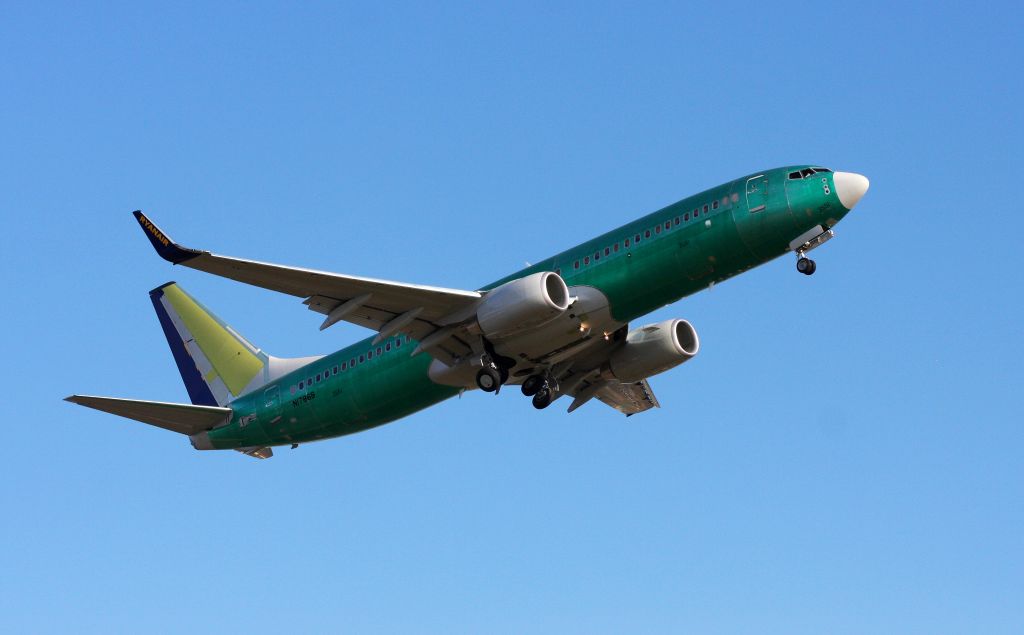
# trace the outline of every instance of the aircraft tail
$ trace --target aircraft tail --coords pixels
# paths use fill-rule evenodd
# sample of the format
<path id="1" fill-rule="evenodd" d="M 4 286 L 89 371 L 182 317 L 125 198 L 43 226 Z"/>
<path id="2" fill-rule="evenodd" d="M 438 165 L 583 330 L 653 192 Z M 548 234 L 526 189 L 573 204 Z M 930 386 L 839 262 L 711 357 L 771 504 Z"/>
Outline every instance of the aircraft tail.
<path id="1" fill-rule="evenodd" d="M 224 406 L 236 398 L 316 359 L 317 357 L 285 359 L 271 356 L 252 344 L 202 305 L 173 281 L 150 291 L 150 297 L 192 403 L 204 406 Z"/>

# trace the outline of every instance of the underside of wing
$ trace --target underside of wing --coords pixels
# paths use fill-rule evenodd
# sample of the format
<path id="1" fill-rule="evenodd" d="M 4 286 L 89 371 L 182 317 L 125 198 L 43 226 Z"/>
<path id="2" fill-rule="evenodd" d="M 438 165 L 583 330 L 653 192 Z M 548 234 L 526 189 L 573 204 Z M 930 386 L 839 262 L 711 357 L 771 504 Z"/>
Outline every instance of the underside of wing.
<path id="1" fill-rule="evenodd" d="M 595 398 L 628 416 L 654 408 L 661 407 L 646 379 L 635 383 L 615 383 L 607 384 L 598 391 Z"/>
<path id="2" fill-rule="evenodd" d="M 570 413 L 592 399 L 596 399 L 624 414 L 630 416 L 660 406 L 647 380 L 625 383 L 616 381 L 596 380 L 592 382 L 586 382 L 569 393 L 575 398 L 569 409 Z"/>

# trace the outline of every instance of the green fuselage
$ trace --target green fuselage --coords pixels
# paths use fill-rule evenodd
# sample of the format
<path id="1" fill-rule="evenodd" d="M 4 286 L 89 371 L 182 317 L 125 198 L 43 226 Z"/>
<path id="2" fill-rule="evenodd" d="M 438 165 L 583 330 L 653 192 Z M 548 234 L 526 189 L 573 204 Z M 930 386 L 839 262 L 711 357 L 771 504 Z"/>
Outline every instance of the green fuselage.
<path id="1" fill-rule="evenodd" d="M 831 173 L 823 172 L 806 179 L 788 180 L 787 174 L 808 166 L 792 166 L 746 176 L 682 200 L 483 287 L 489 289 L 538 271 L 557 271 L 569 286 L 591 286 L 607 296 L 613 318 L 624 323 L 779 256 L 788 250 L 792 240 L 815 226 L 832 227 L 848 212 L 836 194 Z M 399 419 L 457 394 L 460 389 L 434 383 L 429 378 L 430 355 L 409 356 L 416 343 L 401 336 L 372 345 L 372 336 L 320 359 L 230 403 L 233 413 L 230 423 L 207 433 L 214 447 L 223 449 L 300 443 L 354 433 Z"/>

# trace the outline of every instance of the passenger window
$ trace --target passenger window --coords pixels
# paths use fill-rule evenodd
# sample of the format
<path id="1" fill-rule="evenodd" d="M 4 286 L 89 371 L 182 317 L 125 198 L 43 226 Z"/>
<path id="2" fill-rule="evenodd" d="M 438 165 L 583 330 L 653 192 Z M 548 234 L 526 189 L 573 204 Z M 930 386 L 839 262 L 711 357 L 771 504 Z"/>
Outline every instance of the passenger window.
<path id="1" fill-rule="evenodd" d="M 619 244 L 618 242 L 613 245 L 613 251 L 617 253 L 619 250 Z"/>
<path id="2" fill-rule="evenodd" d="M 359 357 L 359 362 L 360 364 L 364 363 L 365 359 L 366 359 L 364 354 L 361 354 Z"/>
<path id="3" fill-rule="evenodd" d="M 717 210 L 719 206 L 719 201 L 717 200 L 715 200 L 712 205 L 713 209 L 715 209 Z"/>
<path id="4" fill-rule="evenodd" d="M 305 383 L 306 382 L 300 381 L 298 385 L 299 390 L 302 390 L 304 387 Z"/>
<path id="5" fill-rule="evenodd" d="M 574 262 L 574 269 L 578 270 L 580 267 L 580 263 L 578 260 Z"/>
<path id="6" fill-rule="evenodd" d="M 660 225 L 656 226 L 655 231 L 656 234 L 660 234 L 662 230 L 662 226 L 659 224 Z"/>
<path id="7" fill-rule="evenodd" d="M 628 238 L 627 237 L 624 241 L 624 246 L 627 248 L 629 248 L 630 244 L 630 239 Z"/>
<path id="8" fill-rule="evenodd" d="M 367 350 L 366 356 L 367 360 L 368 360 L 372 359 L 374 355 L 374 351 L 372 349 L 368 351 Z"/>
<path id="9" fill-rule="evenodd" d="M 344 373 L 347 369 L 347 362 L 343 362 L 341 366 L 342 373 L 343 371 Z"/>
<path id="10" fill-rule="evenodd" d="M 390 352 L 392 348 L 392 346 L 391 342 L 388 342 L 385 346 L 385 351 Z"/>
<path id="11" fill-rule="evenodd" d="M 379 357 L 382 353 L 382 347 L 378 346 L 376 350 L 376 353 Z"/>
<path id="12" fill-rule="evenodd" d="M 671 227 L 671 220 L 665 222 L 664 227 L 665 230 L 669 230 Z"/>
<path id="13" fill-rule="evenodd" d="M 641 240 L 641 236 L 639 233 L 635 235 L 634 239 L 634 243 L 639 243 Z"/>
<path id="14" fill-rule="evenodd" d="M 349 363 L 349 367 L 353 369 L 356 364 L 356 358 L 352 358 Z"/>
<path id="15" fill-rule="evenodd" d="M 707 213 L 708 215 L 709 207 L 706 203 L 703 207 L 703 212 L 706 216 Z"/>
<path id="16" fill-rule="evenodd" d="M 599 260 L 600 258 L 600 253 L 599 251 L 594 253 L 594 260 L 595 262 Z"/>
<path id="17" fill-rule="evenodd" d="M 683 220 L 685 221 L 689 221 L 689 213 L 685 213 L 684 216 Z"/>
<path id="18" fill-rule="evenodd" d="M 605 256 L 609 256 L 611 252 L 610 248 L 606 247 L 604 250 L 604 254 Z"/>
<path id="19" fill-rule="evenodd" d="M 647 229 L 649 230 L 645 230 L 644 234 L 644 238 L 645 238 L 649 239 L 651 236 L 651 230 Z"/>
<path id="20" fill-rule="evenodd" d="M 401 347 L 402 343 L 402 338 L 400 337 L 396 339 L 395 344 L 396 348 L 399 347 Z"/>
<path id="21" fill-rule="evenodd" d="M 297 392 L 297 386 L 295 385 L 291 385 L 290 388 L 290 394 L 294 394 L 293 395 Z"/>
<path id="22" fill-rule="evenodd" d="M 590 257 L 588 256 L 587 255 L 584 259 L 583 264 L 585 265 L 589 265 L 590 261 Z"/>
<path id="23" fill-rule="evenodd" d="M 319 374 L 317 374 L 315 378 L 315 380 L 318 384 L 321 380 L 321 375 Z"/>
<path id="24" fill-rule="evenodd" d="M 675 217 L 674 221 L 674 225 L 678 226 L 679 225 L 681 220 L 680 217 Z"/>

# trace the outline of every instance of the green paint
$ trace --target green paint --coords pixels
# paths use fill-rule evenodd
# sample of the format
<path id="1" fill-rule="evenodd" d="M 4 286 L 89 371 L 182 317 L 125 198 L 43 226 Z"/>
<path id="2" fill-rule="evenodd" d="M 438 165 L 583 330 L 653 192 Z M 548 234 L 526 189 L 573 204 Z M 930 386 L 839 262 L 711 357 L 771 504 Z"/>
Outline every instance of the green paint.
<path id="1" fill-rule="evenodd" d="M 485 286 L 485 290 L 538 271 L 559 271 L 569 285 L 589 285 L 600 289 L 610 300 L 613 316 L 624 323 L 786 253 L 790 240 L 818 224 L 832 226 L 847 213 L 838 200 L 830 173 L 805 180 L 787 180 L 788 172 L 809 166 L 794 166 L 754 174 L 692 196 Z M 408 356 L 416 341 L 395 346 L 396 338 L 389 339 L 392 350 L 291 395 L 289 388 L 371 350 L 372 336 L 279 379 L 280 405 L 276 409 L 267 407 L 263 387 L 230 403 L 235 415 L 229 424 L 208 433 L 215 448 L 227 448 L 298 443 L 350 434 L 391 422 L 457 394 L 459 389 L 434 384 L 428 378 L 429 355 Z M 756 177 L 756 189 L 748 193 L 748 179 Z M 589 256 L 592 264 L 581 264 Z"/>

